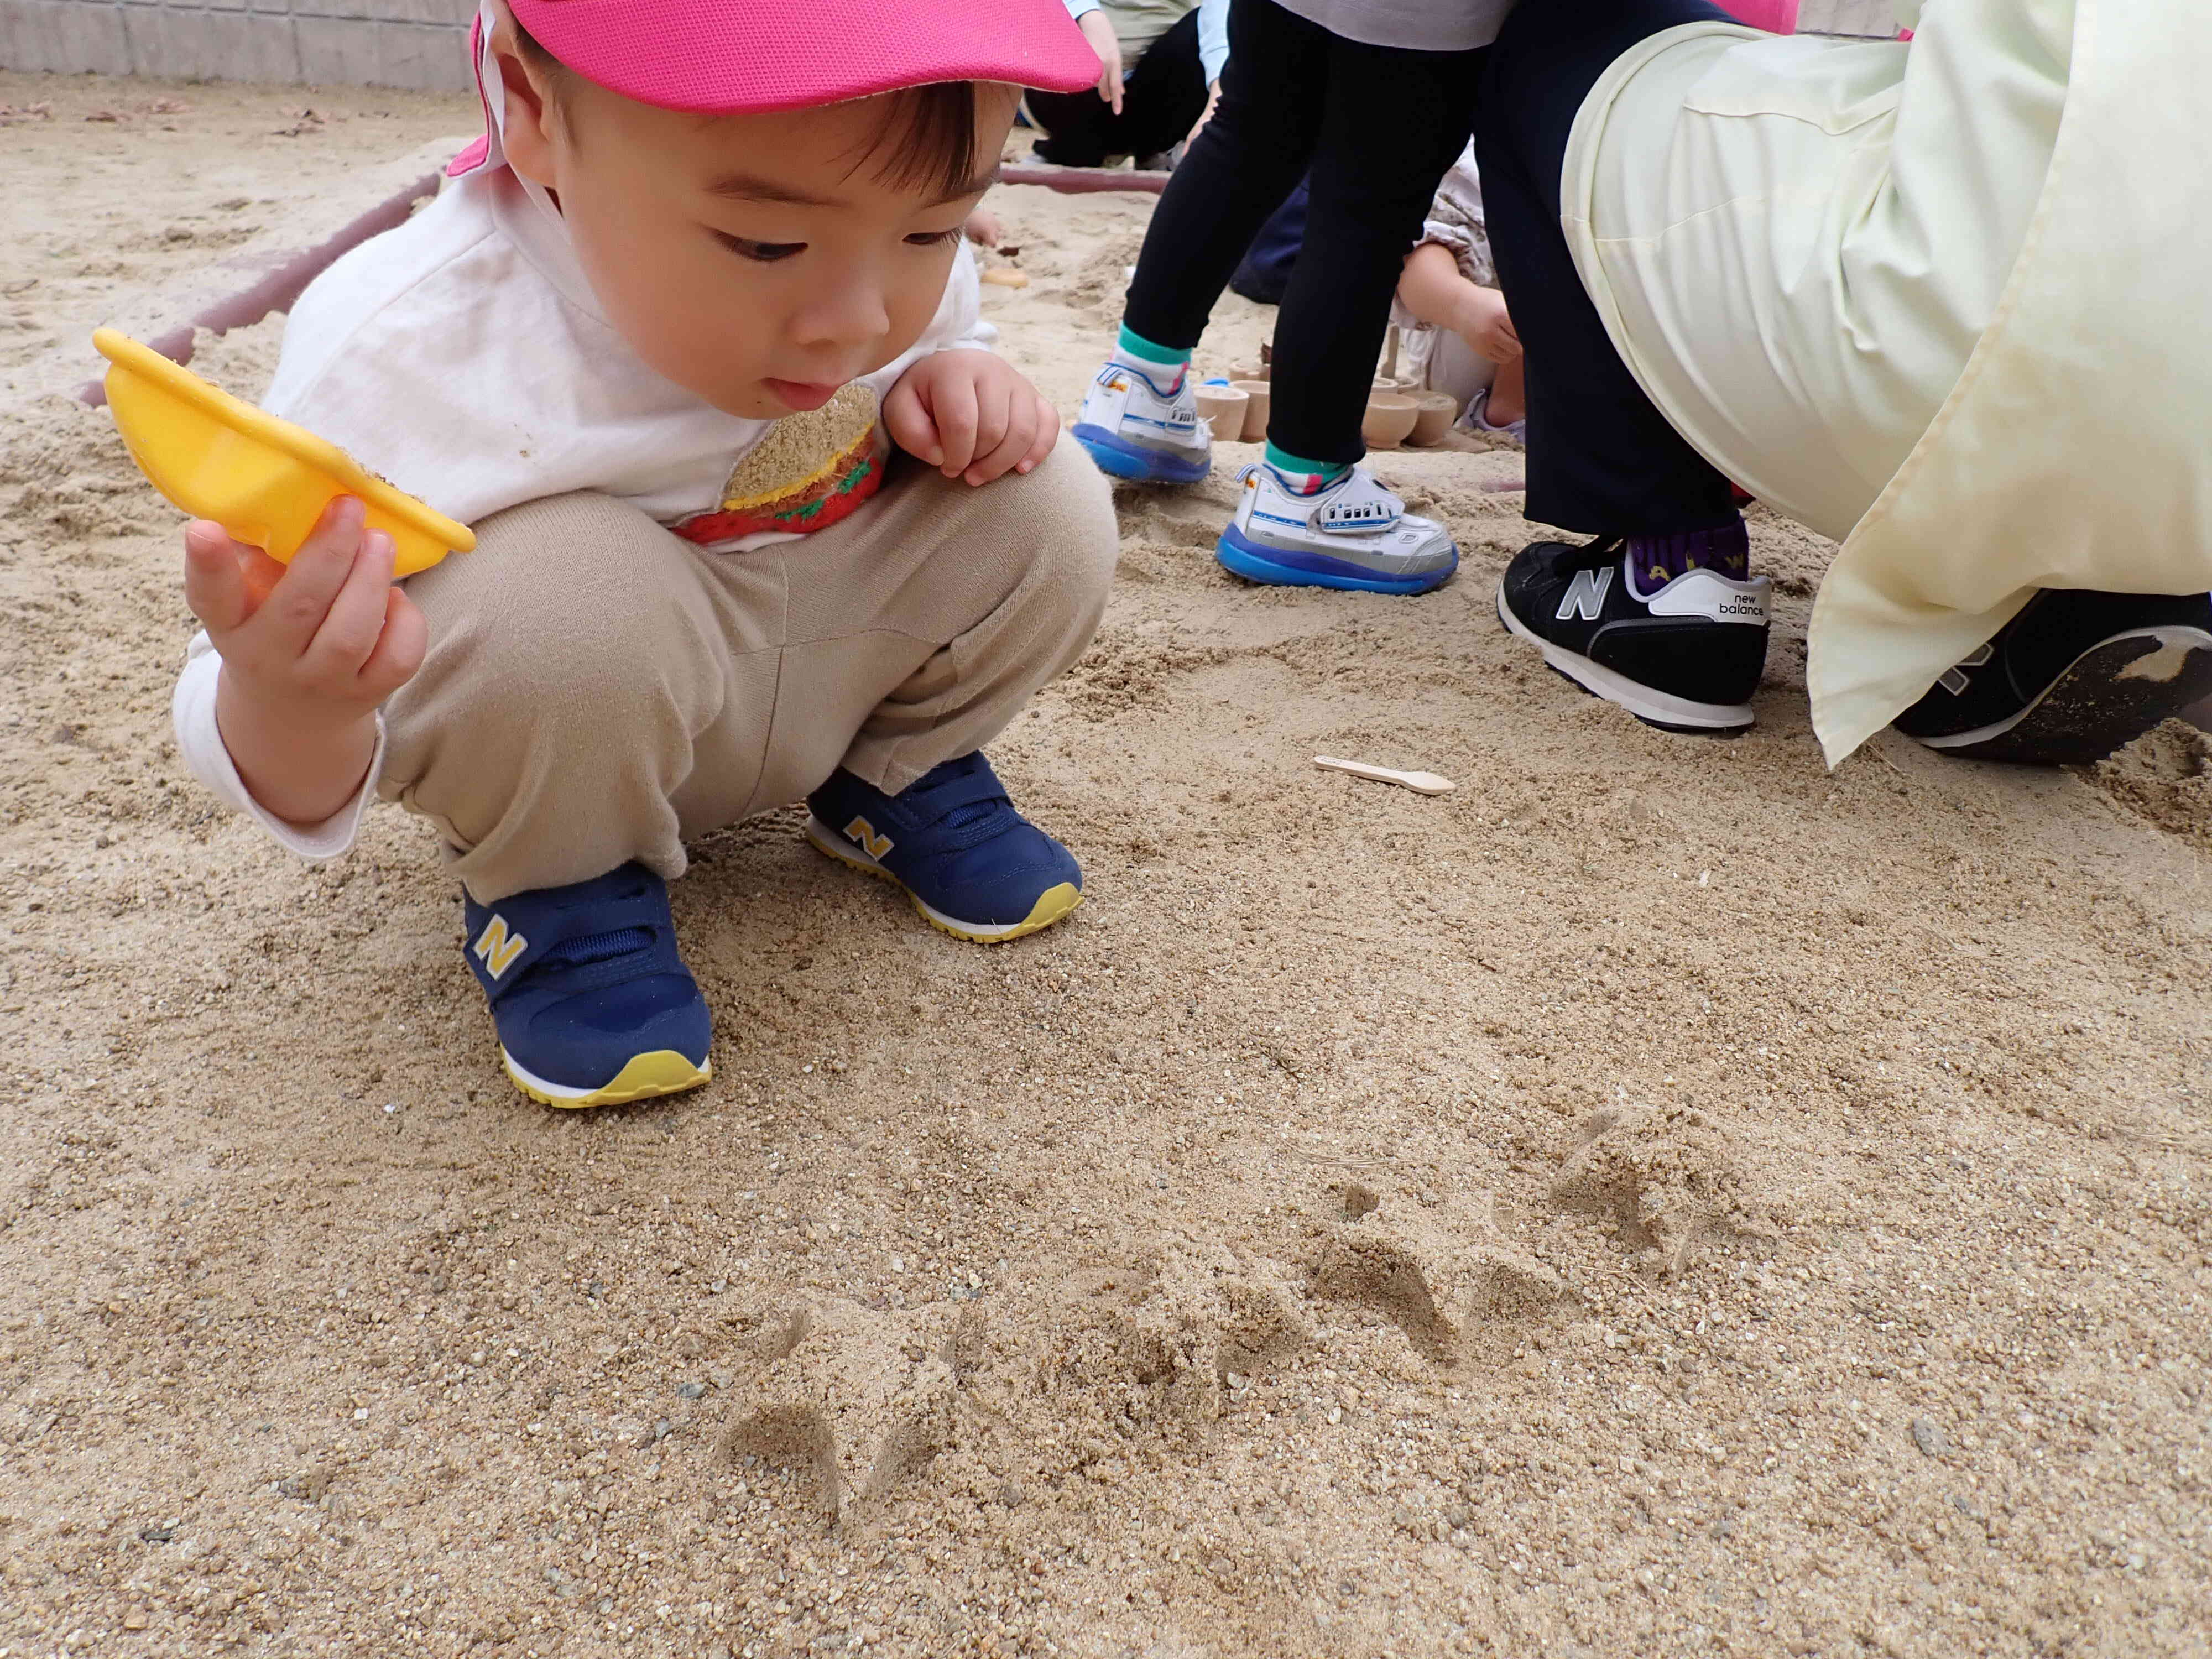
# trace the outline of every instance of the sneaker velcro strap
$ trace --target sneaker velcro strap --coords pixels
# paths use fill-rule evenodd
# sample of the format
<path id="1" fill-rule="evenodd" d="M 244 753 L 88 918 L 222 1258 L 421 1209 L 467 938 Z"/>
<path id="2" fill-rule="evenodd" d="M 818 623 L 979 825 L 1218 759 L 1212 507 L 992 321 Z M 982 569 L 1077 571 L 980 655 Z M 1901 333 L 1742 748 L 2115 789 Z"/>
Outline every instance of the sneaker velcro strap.
<path id="1" fill-rule="evenodd" d="M 980 750 L 927 775 L 897 799 L 918 817 L 927 812 L 928 821 L 940 823 L 967 807 L 1003 801 L 1012 804 L 1007 792 Z"/>
<path id="2" fill-rule="evenodd" d="M 1403 518 L 1403 503 L 1363 470 L 1355 470 L 1352 476 L 1310 520 L 1314 527 L 1325 534 L 1375 535 L 1394 529 Z"/>
<path id="3" fill-rule="evenodd" d="M 1113 390 L 1115 379 L 1133 380 L 1142 384 L 1156 399 L 1164 403 L 1174 403 L 1179 401 L 1179 395 L 1188 383 L 1188 369 L 1183 381 L 1172 389 L 1165 388 L 1149 374 L 1124 363 L 1109 362 L 1096 378 L 1097 383 Z"/>
<path id="4" fill-rule="evenodd" d="M 470 899 L 465 908 L 468 933 L 464 946 L 469 966 L 493 1004 L 526 979 L 542 986 L 550 972 L 568 990 L 583 990 L 635 977 L 643 956 L 666 957 L 679 972 L 665 886 L 637 865 L 626 865 L 599 878 L 562 888 L 526 891 L 484 907 Z"/>

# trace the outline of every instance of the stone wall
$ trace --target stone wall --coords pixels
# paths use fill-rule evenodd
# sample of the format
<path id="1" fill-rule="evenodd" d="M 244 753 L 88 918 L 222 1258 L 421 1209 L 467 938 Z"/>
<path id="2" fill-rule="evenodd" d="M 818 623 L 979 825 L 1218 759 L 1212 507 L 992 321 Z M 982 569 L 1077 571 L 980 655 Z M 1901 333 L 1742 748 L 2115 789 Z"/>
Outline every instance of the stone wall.
<path id="1" fill-rule="evenodd" d="M 475 0 L 0 0 L 0 67 L 277 82 L 379 85 L 426 90 L 467 90 L 473 84 L 466 60 L 465 30 L 476 10 Z"/>

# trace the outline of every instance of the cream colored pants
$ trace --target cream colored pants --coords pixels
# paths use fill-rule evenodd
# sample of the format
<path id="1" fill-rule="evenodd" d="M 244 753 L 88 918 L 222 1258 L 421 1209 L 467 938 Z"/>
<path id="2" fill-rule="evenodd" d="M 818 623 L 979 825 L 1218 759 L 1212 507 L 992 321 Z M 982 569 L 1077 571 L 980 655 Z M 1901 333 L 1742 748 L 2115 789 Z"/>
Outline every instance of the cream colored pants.
<path id="1" fill-rule="evenodd" d="M 477 526 L 477 548 L 410 580 L 406 589 L 428 617 L 431 643 L 423 669 L 386 707 L 388 745 L 378 789 L 439 827 L 457 872 L 478 902 L 588 878 L 634 860 L 672 879 L 685 869 L 684 840 L 805 796 L 841 766 L 894 794 L 934 766 L 984 746 L 1086 647 L 1105 606 L 1117 549 L 1109 488 L 1079 447 L 1065 436 L 1036 471 L 974 489 L 900 458 L 878 497 L 844 521 L 802 538 L 741 553 L 708 552 L 672 534 L 636 508 L 595 493 L 549 498 L 496 514 Z"/>

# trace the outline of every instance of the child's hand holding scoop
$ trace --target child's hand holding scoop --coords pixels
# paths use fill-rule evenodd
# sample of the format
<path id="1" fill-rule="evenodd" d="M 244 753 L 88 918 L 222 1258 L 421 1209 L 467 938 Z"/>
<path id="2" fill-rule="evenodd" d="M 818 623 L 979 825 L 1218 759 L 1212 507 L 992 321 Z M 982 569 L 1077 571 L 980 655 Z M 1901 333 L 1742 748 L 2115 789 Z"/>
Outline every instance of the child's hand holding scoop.
<path id="1" fill-rule="evenodd" d="M 427 624 L 420 611 L 393 582 L 393 544 L 383 531 L 365 530 L 363 503 L 349 495 L 332 501 L 288 566 L 233 538 L 218 523 L 198 520 L 185 529 L 185 598 L 223 660 L 216 708 L 223 743 L 249 792 L 266 810 L 292 823 L 319 823 L 344 805 L 358 788 L 376 746 L 376 708 L 420 667 L 427 646 Z"/>
<path id="2" fill-rule="evenodd" d="M 474 545 L 473 533 L 370 472 L 333 444 L 233 397 L 134 340 L 103 328 L 93 342 L 112 364 L 105 386 L 111 411 L 134 459 L 167 499 L 197 518 L 186 529 L 185 598 L 222 659 L 216 713 L 224 746 L 252 797 L 276 816 L 296 823 L 320 823 L 356 793 L 376 749 L 375 709 L 420 667 L 428 640 L 424 618 L 393 583 Z"/>

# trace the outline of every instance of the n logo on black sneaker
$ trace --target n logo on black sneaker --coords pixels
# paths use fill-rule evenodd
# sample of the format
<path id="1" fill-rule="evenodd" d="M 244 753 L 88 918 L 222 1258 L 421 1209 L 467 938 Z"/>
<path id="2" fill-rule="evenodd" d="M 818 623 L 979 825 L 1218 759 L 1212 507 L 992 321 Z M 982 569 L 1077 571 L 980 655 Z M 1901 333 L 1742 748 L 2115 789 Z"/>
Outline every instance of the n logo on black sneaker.
<path id="1" fill-rule="evenodd" d="M 1986 642 L 1958 665 L 1944 672 L 1938 682 L 1946 691 L 1955 696 L 1961 696 L 1970 689 L 1972 682 L 1964 670 L 1978 668 L 1985 665 L 1994 659 L 1995 650 L 1991 644 Z"/>
<path id="2" fill-rule="evenodd" d="M 1556 612 L 1556 620 L 1563 622 L 1577 616 L 1582 621 L 1592 623 L 1599 621 L 1616 567 L 1609 563 L 1598 568 L 1576 571 Z"/>

